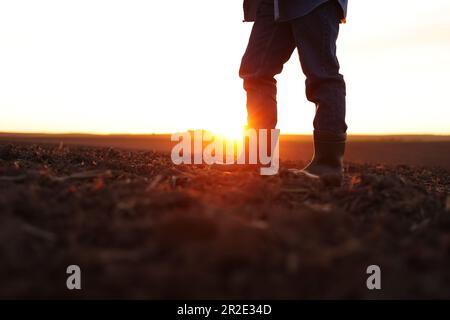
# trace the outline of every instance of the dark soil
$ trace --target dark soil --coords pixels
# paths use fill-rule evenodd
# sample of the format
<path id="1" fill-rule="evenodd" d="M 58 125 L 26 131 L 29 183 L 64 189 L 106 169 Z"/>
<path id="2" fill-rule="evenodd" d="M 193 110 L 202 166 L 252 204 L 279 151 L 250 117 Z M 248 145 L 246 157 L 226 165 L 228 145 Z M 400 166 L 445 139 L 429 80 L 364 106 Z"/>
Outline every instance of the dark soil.
<path id="1" fill-rule="evenodd" d="M 444 169 L 362 164 L 348 164 L 345 186 L 338 188 L 327 188 L 291 174 L 285 168 L 302 166 L 299 162 L 283 163 L 279 176 L 262 177 L 254 169 L 230 166 L 174 166 L 168 155 L 154 152 L 57 145 L 0 143 L 0 298 L 312 298 L 450 298 L 450 173 Z M 66 268 L 74 263 L 82 269 L 82 291 L 69 291 L 66 287 Z M 381 266 L 382 290 L 369 291 L 366 286 L 366 268 L 373 264 Z"/>

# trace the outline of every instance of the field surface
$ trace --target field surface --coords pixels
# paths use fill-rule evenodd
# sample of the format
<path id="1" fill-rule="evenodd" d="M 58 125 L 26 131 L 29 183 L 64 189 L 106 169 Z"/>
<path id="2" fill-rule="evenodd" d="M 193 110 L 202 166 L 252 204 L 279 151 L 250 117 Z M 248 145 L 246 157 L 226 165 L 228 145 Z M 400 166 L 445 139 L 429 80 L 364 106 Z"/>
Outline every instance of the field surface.
<path id="1" fill-rule="evenodd" d="M 167 152 L 158 151 L 9 141 L 0 141 L 0 298 L 340 298 L 450 298 L 450 172 L 446 169 L 410 165 L 347 163 L 345 185 L 339 188 L 327 188 L 289 173 L 287 169 L 302 167 L 303 161 L 283 161 L 278 176 L 262 177 L 254 169 L 238 166 L 174 166 Z M 82 269 L 82 291 L 66 290 L 66 268 L 74 263 Z M 382 291 L 369 291 L 366 287 L 366 268 L 373 264 L 381 266 Z"/>

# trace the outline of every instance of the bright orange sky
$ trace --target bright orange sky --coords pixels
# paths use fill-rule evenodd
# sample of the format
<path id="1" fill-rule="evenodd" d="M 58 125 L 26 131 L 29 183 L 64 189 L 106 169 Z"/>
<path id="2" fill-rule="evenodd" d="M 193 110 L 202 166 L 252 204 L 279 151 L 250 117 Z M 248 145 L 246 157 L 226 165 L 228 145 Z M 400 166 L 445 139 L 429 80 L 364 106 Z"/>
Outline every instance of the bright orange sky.
<path id="1" fill-rule="evenodd" d="M 242 23 L 241 1 L 181 0 L 170 1 L 120 0 L 39 0 L 0 1 L 0 131 L 32 132 L 146 133 L 183 131 L 190 128 L 205 128 L 224 133 L 237 131 L 245 122 L 245 95 L 238 74 L 240 60 L 246 46 L 251 24 Z M 425 3 L 421 0 L 372 1 L 350 0 L 348 23 L 342 26 L 338 47 L 340 62 L 348 87 L 348 121 L 350 133 L 417 133 L 450 134 L 449 76 L 450 72 L 450 0 L 435 0 Z M 311 133 L 314 106 L 304 98 L 304 79 L 295 53 L 279 78 L 279 127 L 283 133 Z"/>

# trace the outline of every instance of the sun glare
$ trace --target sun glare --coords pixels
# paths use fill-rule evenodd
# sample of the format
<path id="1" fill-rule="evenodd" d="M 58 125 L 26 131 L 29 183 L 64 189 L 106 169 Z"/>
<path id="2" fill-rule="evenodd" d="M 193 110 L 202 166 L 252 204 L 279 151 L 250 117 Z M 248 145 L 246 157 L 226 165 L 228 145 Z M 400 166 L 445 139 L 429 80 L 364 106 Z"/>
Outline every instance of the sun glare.
<path id="1" fill-rule="evenodd" d="M 221 128 L 216 128 L 215 130 L 211 130 L 214 136 L 219 137 L 225 140 L 226 141 L 239 142 L 243 139 L 245 127 L 236 125 L 229 124 L 225 127 Z"/>

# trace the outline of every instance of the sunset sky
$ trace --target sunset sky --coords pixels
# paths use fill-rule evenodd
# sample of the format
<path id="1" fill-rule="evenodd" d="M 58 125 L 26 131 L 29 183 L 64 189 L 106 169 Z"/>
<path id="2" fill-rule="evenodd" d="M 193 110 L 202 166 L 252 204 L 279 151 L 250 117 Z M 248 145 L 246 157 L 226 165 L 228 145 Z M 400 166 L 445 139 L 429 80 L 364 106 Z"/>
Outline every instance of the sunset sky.
<path id="1" fill-rule="evenodd" d="M 245 97 L 238 71 L 241 57 L 245 49 L 252 24 L 242 22 L 242 0 L 155 1 L 141 0 L 0 0 L 0 132 L 170 133 L 187 129 L 204 128 L 224 133 L 235 131 L 246 123 Z M 450 0 L 378 0 L 350 0 L 348 22 L 341 26 L 338 51 L 342 72 L 347 80 L 349 133 L 370 134 L 423 133 L 450 134 Z M 304 96 L 304 78 L 295 52 L 279 79 L 279 127 L 282 133 L 311 133 L 314 107 Z"/>

